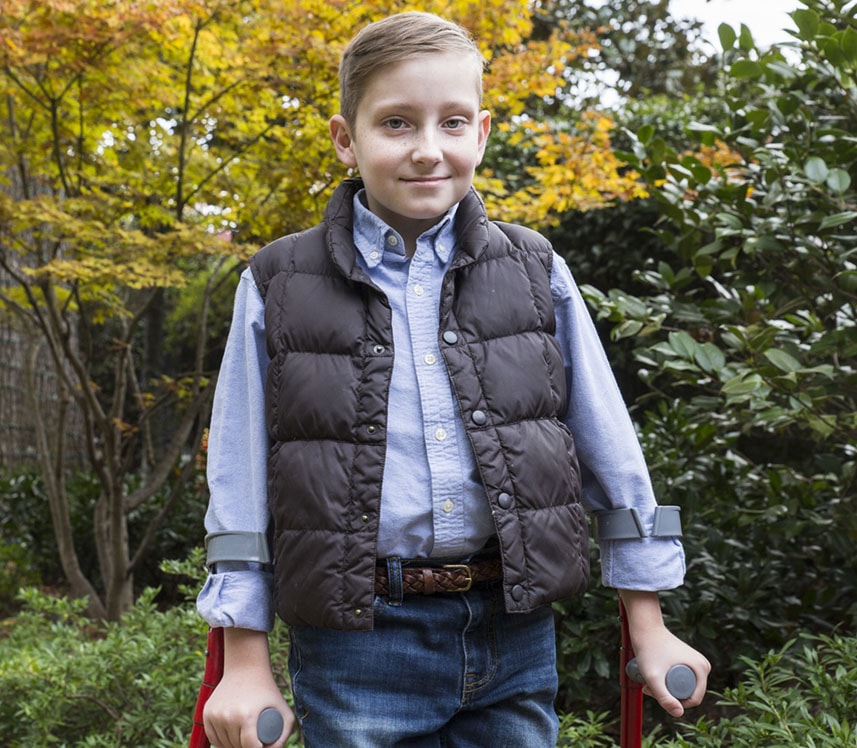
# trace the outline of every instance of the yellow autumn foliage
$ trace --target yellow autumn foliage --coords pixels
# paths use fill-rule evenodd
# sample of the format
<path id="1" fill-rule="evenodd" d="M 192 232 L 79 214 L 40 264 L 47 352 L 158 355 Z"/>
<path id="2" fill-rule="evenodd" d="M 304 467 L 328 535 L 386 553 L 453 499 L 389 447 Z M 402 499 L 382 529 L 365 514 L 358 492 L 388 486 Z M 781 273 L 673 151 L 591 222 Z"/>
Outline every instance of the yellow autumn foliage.
<path id="1" fill-rule="evenodd" d="M 337 110 L 337 68 L 341 51 L 359 26 L 405 8 L 446 14 L 472 31 L 489 62 L 484 96 L 502 134 L 521 151 L 525 178 L 512 189 L 487 168 L 477 179 L 492 212 L 502 218 L 544 227 L 566 210 L 591 208 L 642 195 L 633 173 L 624 172 L 610 150 L 611 122 L 602 115 L 569 113 L 567 127 L 527 118 L 533 102 L 554 100 L 575 60 L 597 48 L 597 38 L 557 28 L 550 39 L 532 40 L 534 4 L 526 0 L 440 0 L 415 4 L 377 0 L 361 3 L 325 0 L 5 0 L 0 26 L 0 89 L 9 112 L 0 125 L 0 173 L 9 176 L 1 190 L 14 198 L 14 207 L 0 211 L 3 264 L 17 283 L 75 284 L 79 299 L 100 301 L 108 315 L 123 309 L 123 289 L 177 287 L 186 282 L 185 260 L 228 250 L 220 237 L 231 236 L 228 253 L 241 258 L 274 236 L 303 228 L 319 219 L 331 187 L 345 175 L 329 144 L 327 121 Z"/>
<path id="2" fill-rule="evenodd" d="M 534 225 L 542 225 L 556 223 L 563 213 L 573 210 L 582 211 L 606 206 L 614 201 L 642 198 L 647 194 L 636 172 L 625 168 L 610 149 L 610 133 L 615 125 L 610 118 L 595 112 L 581 114 L 578 121 L 565 130 L 546 122 L 520 121 L 513 126 L 505 124 L 500 128 L 509 132 L 509 142 L 531 155 L 533 165 L 525 169 L 531 179 L 526 186 L 509 193 L 497 180 L 480 181 L 479 185 L 486 194 L 486 199 L 505 220 Z"/>

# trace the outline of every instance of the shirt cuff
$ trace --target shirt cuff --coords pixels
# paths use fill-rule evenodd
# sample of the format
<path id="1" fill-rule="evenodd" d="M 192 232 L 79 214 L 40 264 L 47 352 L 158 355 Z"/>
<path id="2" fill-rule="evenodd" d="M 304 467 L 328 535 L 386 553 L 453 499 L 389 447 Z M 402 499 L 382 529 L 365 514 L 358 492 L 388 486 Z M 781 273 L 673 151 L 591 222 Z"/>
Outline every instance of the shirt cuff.
<path id="1" fill-rule="evenodd" d="M 605 586 L 612 588 L 645 591 L 662 591 L 676 588 L 683 584 L 686 570 L 685 556 L 682 544 L 677 538 L 644 538 L 628 540 L 601 541 L 599 545 L 602 581 Z"/>
<path id="2" fill-rule="evenodd" d="M 273 629 L 274 615 L 272 597 L 273 573 L 260 570 L 245 570 L 213 574 L 209 575 L 197 599 L 197 610 L 204 620 L 212 627 L 234 627 L 269 632 Z"/>

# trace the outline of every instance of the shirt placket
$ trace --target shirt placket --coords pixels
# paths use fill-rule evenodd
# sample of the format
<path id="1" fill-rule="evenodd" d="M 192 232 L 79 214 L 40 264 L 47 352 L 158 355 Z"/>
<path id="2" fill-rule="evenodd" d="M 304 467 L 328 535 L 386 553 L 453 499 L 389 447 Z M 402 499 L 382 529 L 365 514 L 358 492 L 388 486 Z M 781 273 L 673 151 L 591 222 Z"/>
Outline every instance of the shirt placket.
<path id="1" fill-rule="evenodd" d="M 465 539 L 464 514 L 459 456 L 459 427 L 456 417 L 456 410 L 447 374 L 437 344 L 439 294 L 438 271 L 434 266 L 439 260 L 430 246 L 419 247 L 411 261 L 406 296 L 407 313 L 423 422 L 425 442 L 430 474 L 434 544 L 433 555 L 454 555 L 460 552 Z"/>

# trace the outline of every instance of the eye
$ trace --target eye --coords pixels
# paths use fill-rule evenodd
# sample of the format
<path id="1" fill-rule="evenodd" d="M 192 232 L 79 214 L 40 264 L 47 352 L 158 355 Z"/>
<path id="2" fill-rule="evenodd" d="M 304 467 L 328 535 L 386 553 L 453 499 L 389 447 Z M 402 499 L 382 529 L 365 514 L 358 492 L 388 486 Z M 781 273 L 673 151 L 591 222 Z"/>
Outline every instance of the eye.
<path id="1" fill-rule="evenodd" d="M 449 119 L 444 123 L 446 128 L 452 130 L 459 130 L 464 128 L 467 124 L 467 120 L 462 117 L 454 117 Z"/>
<path id="2" fill-rule="evenodd" d="M 408 125 L 404 119 L 396 117 L 392 117 L 387 119 L 384 123 L 386 127 L 392 130 L 399 130 L 403 129 Z"/>

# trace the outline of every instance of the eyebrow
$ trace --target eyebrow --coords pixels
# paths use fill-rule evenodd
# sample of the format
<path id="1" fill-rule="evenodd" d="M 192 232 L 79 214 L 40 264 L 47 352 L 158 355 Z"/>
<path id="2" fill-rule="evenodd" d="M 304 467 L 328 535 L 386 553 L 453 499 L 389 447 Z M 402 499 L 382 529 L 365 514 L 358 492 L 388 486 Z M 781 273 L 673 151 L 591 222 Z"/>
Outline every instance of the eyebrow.
<path id="1" fill-rule="evenodd" d="M 423 110 L 422 105 L 404 101 L 391 100 L 387 101 L 381 101 L 376 103 L 373 108 L 377 110 L 393 110 L 407 113 Z M 441 104 L 438 108 L 442 111 L 471 110 L 478 111 L 479 108 L 478 101 L 474 107 L 473 102 L 462 100 L 451 100 Z"/>

